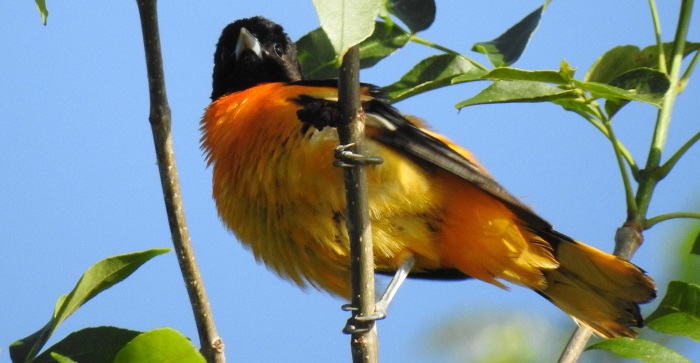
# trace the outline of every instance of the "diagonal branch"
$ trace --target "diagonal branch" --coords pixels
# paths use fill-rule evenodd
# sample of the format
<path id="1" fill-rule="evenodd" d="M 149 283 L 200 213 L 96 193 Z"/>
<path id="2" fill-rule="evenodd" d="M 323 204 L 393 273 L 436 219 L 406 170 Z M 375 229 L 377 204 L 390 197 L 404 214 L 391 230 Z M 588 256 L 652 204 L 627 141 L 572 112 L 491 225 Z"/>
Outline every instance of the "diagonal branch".
<path id="1" fill-rule="evenodd" d="M 186 223 L 180 190 L 171 134 L 171 112 L 167 100 L 158 25 L 156 0 L 137 0 L 141 22 L 145 51 L 150 100 L 150 109 L 149 120 L 151 125 L 168 220 L 175 250 L 192 306 L 199 335 L 202 353 L 209 362 L 224 363 L 225 359 L 223 353 L 223 343 L 216 330 L 203 282 L 196 263 Z"/>

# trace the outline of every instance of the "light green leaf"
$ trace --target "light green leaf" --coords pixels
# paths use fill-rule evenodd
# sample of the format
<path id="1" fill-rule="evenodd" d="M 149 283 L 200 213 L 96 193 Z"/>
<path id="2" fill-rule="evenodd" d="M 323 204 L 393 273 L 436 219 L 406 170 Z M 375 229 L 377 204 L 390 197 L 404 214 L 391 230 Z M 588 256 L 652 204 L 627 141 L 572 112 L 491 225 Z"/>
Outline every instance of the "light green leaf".
<path id="1" fill-rule="evenodd" d="M 48 11 L 46 5 L 45 0 L 35 0 L 35 2 L 37 6 L 41 16 L 42 20 L 42 24 L 45 26 L 47 23 Z"/>
<path id="2" fill-rule="evenodd" d="M 398 81 L 388 86 L 384 87 L 385 91 L 394 102 L 434 89 L 452 84 L 455 79 L 459 77 L 461 82 L 480 79 L 487 72 L 474 66 L 470 60 L 462 56 L 453 54 L 441 54 L 424 59 L 415 66 Z"/>
<path id="3" fill-rule="evenodd" d="M 338 58 L 337 64 L 340 64 L 340 60 L 349 48 L 358 44 L 372 34 L 375 26 L 375 20 L 383 3 L 381 0 L 313 0 L 314 5 L 319 16 L 321 25 L 331 43 Z"/>
<path id="4" fill-rule="evenodd" d="M 78 362 L 73 360 L 70 358 L 57 353 L 51 353 L 50 356 L 52 360 L 51 362 L 66 363 L 78 363 Z M 33 363 L 36 361 L 32 362 Z"/>
<path id="5" fill-rule="evenodd" d="M 564 98 L 573 98 L 578 97 L 577 93 L 573 90 L 552 86 L 548 84 L 534 81 L 519 81 L 497 81 L 472 98 L 462 101 L 455 106 L 459 109 L 469 106 L 483 104 L 501 103 L 522 102 L 537 102 L 552 101 Z"/>
<path id="6" fill-rule="evenodd" d="M 31 363 L 52 363 L 54 355 L 57 354 L 80 362 L 103 363 L 111 363 L 114 359 L 116 355 L 124 346 L 141 333 L 141 332 L 114 327 L 103 326 L 83 329 L 72 333 L 59 342 L 48 348 Z"/>
<path id="7" fill-rule="evenodd" d="M 496 67 L 507 66 L 512 64 L 517 61 L 524 51 L 527 44 L 537 28 L 546 4 L 545 4 L 528 15 L 497 38 L 491 41 L 475 43 L 471 50 L 486 54 L 491 63 Z"/>
<path id="8" fill-rule="evenodd" d="M 688 336 L 696 340 L 700 341 L 700 286 L 680 281 L 671 281 L 668 286 L 667 293 L 657 309 L 646 319 L 646 324 L 653 329 L 668 334 Z"/>
<path id="9" fill-rule="evenodd" d="M 644 339 L 618 338 L 603 340 L 588 346 L 585 350 L 607 350 L 621 357 L 636 359 L 645 363 L 656 363 L 660 362 L 669 363 L 691 363 L 691 361 L 674 351 L 661 345 Z"/>
<path id="10" fill-rule="evenodd" d="M 140 334 L 130 342 L 118 353 L 113 362 L 116 363 L 150 363 L 167 362 L 190 363 L 206 363 L 206 361 L 193 344 L 184 336 L 178 332 L 169 328 L 162 328 L 153 330 Z"/>
<path id="11" fill-rule="evenodd" d="M 388 9 L 387 10 L 401 20 L 414 33 L 427 29 L 433 22 L 435 18 L 436 8 L 435 2 L 432 0 L 388 0 L 386 5 Z"/>
<path id="12" fill-rule="evenodd" d="M 551 70 L 541 70 L 533 71 L 504 67 L 500 67 L 492 70 L 481 79 L 490 80 L 517 80 L 534 81 L 564 85 L 569 83 L 570 81 L 567 76 L 559 72 Z"/>
<path id="13" fill-rule="evenodd" d="M 153 249 L 144 251 L 110 257 L 99 262 L 89 268 L 83 275 L 70 293 L 59 298 L 56 304 L 52 317 L 45 326 L 30 336 L 15 342 L 10 347 L 10 354 L 14 362 L 31 360 L 36 356 L 60 323 L 73 313 L 82 305 L 101 292 L 124 280 L 143 264 L 155 256 L 168 252 L 170 249 Z"/>

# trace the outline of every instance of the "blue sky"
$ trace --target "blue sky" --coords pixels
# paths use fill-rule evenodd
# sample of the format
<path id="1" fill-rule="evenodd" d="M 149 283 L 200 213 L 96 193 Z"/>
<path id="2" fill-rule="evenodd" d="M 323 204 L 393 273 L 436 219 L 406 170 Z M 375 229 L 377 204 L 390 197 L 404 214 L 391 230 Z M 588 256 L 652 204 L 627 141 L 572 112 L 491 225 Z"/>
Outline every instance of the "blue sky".
<path id="1" fill-rule="evenodd" d="M 7 1 L 0 3 L 0 125 L 0 269 L 2 322 L 0 332 L 0 362 L 9 361 L 6 346 L 46 324 L 58 295 L 69 292 L 85 268 L 110 255 L 170 245 L 148 116 L 148 98 L 142 39 L 135 1 L 49 1 L 49 26 L 42 26 L 33 1 Z M 319 26 L 311 1 L 296 1 L 292 12 L 287 2 L 260 0 L 252 2 L 224 1 L 160 3 L 160 24 L 168 94 L 173 116 L 173 136 L 189 228 L 217 323 L 232 362 L 313 362 L 350 361 L 348 337 L 340 333 L 348 314 L 340 310 L 341 301 L 316 291 L 303 292 L 269 272 L 235 241 L 219 220 L 211 196 L 211 171 L 206 168 L 199 146 L 199 122 L 211 91 L 212 54 L 221 29 L 235 19 L 261 14 L 283 24 L 293 40 Z M 604 250 L 612 251 L 612 236 L 625 217 L 622 183 L 607 140 L 579 117 L 546 104 L 478 106 L 457 111 L 453 106 L 488 84 L 477 83 L 457 86 L 414 97 L 396 105 L 406 113 L 424 117 L 437 130 L 471 150 L 504 186 L 528 203 L 563 232 Z M 417 362 L 427 361 L 450 362 L 477 359 L 482 340 L 510 323 L 531 346 L 561 345 L 574 325 L 567 316 L 535 294 L 517 286 L 506 292 L 479 281 L 441 283 L 410 280 L 399 292 L 386 320 L 379 323 L 380 355 L 386 361 Z M 562 58 L 578 70 L 579 79 L 600 54 L 617 45 L 650 45 L 655 41 L 646 2 L 596 2 L 552 2 L 525 54 L 515 66 L 527 69 L 557 69 Z M 88 326 L 113 325 L 142 331 L 169 325 L 196 340 L 197 335 L 174 253 L 155 258 L 123 283 L 92 300 L 59 328 L 57 338 Z M 474 42 L 492 39 L 541 4 L 535 0 L 480 2 L 439 2 L 435 24 L 420 36 L 487 62 L 481 55 L 468 52 Z M 698 210 L 700 147 L 695 146 L 658 187 L 651 205 L 650 216 L 680 210 Z M 692 223 L 672 220 L 649 230 L 634 261 L 656 279 L 663 297 L 677 253 L 677 243 Z M 636 105 L 622 110 L 614 122 L 617 134 L 640 163 L 644 163 L 656 114 L 652 106 Z M 695 77 L 678 100 L 668 138 L 666 157 L 698 130 L 699 77 Z M 362 81 L 384 85 L 394 82 L 418 61 L 434 53 L 428 48 L 414 44 L 361 75 Z M 673 38 L 678 2 L 658 1 L 665 41 Z M 429 342 L 438 337 L 456 341 L 456 347 L 436 347 Z M 688 39 L 700 41 L 700 28 L 694 18 Z M 700 361 L 698 348 L 685 354 Z M 658 301 L 643 307 L 647 315 Z"/>

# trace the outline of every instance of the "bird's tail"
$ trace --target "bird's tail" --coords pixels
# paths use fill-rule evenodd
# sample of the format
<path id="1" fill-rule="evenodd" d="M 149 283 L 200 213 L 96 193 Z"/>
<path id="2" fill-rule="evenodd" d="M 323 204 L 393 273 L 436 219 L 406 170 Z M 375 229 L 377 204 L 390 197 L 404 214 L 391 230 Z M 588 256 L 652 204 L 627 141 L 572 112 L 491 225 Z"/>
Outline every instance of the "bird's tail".
<path id="1" fill-rule="evenodd" d="M 536 291 L 570 315 L 580 324 L 586 325 L 593 329 L 598 335 L 609 338 L 614 337 L 635 337 L 638 333 L 630 327 L 643 327 L 643 321 L 638 304 L 650 301 L 656 297 L 655 283 L 641 269 L 629 262 L 589 246 L 574 241 L 563 235 L 554 232 L 545 237 L 554 248 L 554 253 L 559 263 L 559 268 L 544 271 L 547 288 Z"/>

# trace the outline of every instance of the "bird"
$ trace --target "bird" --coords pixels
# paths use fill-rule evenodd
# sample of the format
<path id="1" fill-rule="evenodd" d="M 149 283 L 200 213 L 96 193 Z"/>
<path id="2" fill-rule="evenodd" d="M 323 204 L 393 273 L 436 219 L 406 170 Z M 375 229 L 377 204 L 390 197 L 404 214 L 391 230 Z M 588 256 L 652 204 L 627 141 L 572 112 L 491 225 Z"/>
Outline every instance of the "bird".
<path id="1" fill-rule="evenodd" d="M 638 306 L 656 298 L 655 282 L 636 265 L 573 239 L 553 229 L 552 225 L 501 186 L 470 152 L 429 128 L 422 120 L 399 113 L 378 87 L 364 82 L 360 86 L 360 101 L 367 120 L 365 146 L 368 154 L 382 157 L 383 163 L 366 165 L 375 273 L 389 275 L 402 272 L 410 278 L 437 280 L 478 279 L 507 290 L 506 282 L 531 289 L 603 338 L 636 337 L 644 322 Z M 236 20 L 223 29 L 214 54 L 211 101 L 201 120 L 201 146 L 208 166 L 212 169 L 212 195 L 221 220 L 256 259 L 279 276 L 303 288 L 314 287 L 339 297 L 350 298 L 350 245 L 347 234 L 343 170 L 333 165 L 338 144 L 337 124 L 339 117 L 337 80 L 305 80 L 295 45 L 280 25 L 260 16 Z"/>

